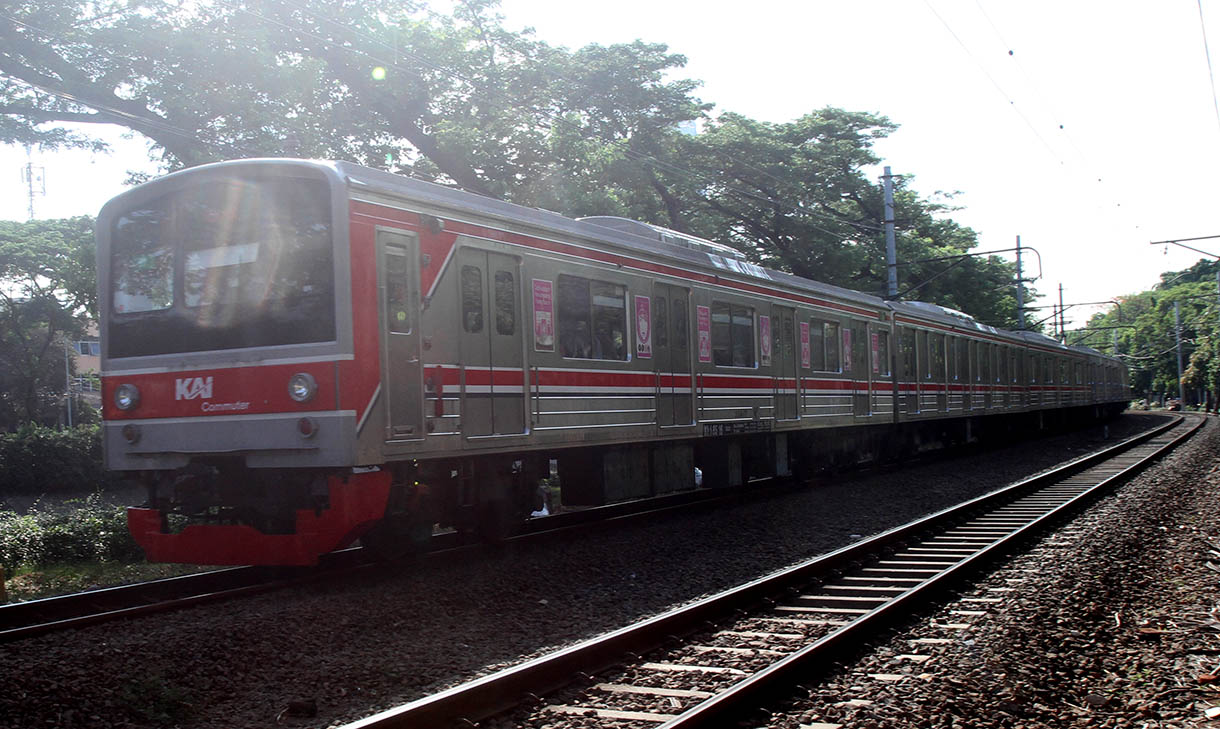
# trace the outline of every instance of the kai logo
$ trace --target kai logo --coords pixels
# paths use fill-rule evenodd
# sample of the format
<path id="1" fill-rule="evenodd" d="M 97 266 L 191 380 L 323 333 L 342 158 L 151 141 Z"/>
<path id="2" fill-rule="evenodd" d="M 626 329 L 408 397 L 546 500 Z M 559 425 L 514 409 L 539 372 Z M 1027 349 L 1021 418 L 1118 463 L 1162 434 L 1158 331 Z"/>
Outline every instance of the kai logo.
<path id="1" fill-rule="evenodd" d="M 213 376 L 208 377 L 180 378 L 175 380 L 175 400 L 193 400 L 198 398 L 209 399 L 213 397 Z"/>

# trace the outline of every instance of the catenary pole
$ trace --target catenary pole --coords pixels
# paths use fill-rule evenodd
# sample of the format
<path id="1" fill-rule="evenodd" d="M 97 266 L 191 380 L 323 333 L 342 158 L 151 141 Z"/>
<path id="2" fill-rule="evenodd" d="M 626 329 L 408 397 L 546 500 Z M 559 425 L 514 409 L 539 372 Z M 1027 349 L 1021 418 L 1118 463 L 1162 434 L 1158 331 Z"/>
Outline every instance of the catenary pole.
<path id="1" fill-rule="evenodd" d="M 1174 302 L 1175 332 L 1177 356 L 1177 369 L 1179 396 L 1179 407 L 1185 410 L 1184 385 L 1182 381 L 1183 373 L 1183 366 L 1181 342 L 1180 303 L 1177 301 Z"/>
<path id="2" fill-rule="evenodd" d="M 1017 303 L 1017 315 L 1018 317 L 1017 328 L 1020 332 L 1025 329 L 1024 316 L 1024 301 L 1023 278 L 1021 251 L 1021 242 L 1019 234 L 1016 238 L 1016 279 L 1017 287 L 1016 291 Z"/>
<path id="3" fill-rule="evenodd" d="M 895 217 L 893 197 L 893 181 L 890 166 L 885 166 L 883 180 L 884 204 L 884 218 L 887 262 L 887 289 L 886 298 L 896 300 L 898 292 L 895 229 Z"/>

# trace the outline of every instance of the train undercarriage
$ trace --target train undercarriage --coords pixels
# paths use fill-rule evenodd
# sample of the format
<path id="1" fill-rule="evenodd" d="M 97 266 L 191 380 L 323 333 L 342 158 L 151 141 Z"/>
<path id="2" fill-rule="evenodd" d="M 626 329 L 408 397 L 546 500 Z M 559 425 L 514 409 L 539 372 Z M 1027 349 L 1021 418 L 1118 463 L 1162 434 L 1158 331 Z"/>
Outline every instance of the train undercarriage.
<path id="1" fill-rule="evenodd" d="M 698 440 L 568 449 L 550 453 L 394 462 L 381 467 L 326 471 L 246 468 L 240 459 L 200 459 L 177 471 L 142 474 L 149 496 L 146 505 L 129 509 L 129 527 L 151 561 L 211 564 L 314 565 L 321 555 L 359 541 L 380 558 L 398 558 L 422 547 L 438 528 L 470 533 L 491 544 L 512 536 L 529 517 L 552 508 L 586 508 L 694 489 L 741 486 L 754 478 L 791 475 L 807 478 L 864 464 L 902 460 L 926 451 L 988 441 L 1002 441 L 1094 422 L 1121 412 L 1121 404 L 1046 411 L 831 429 L 755 433 Z M 559 498 L 550 504 L 551 491 L 557 484 Z"/>

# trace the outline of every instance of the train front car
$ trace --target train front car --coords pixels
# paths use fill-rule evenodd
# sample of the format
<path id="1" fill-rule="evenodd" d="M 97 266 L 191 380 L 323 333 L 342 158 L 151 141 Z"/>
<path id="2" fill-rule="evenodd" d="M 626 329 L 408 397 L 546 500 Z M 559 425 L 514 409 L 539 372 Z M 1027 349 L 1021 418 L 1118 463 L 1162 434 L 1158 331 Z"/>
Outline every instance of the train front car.
<path id="1" fill-rule="evenodd" d="M 347 202 L 342 180 L 328 165 L 287 161 L 255 161 L 210 165 L 173 174 L 130 190 L 104 206 L 97 223 L 99 288 L 101 311 L 104 447 L 107 466 L 147 485 L 148 504 L 128 511 L 129 528 L 151 561 L 209 564 L 312 564 L 322 554 L 350 543 L 385 513 L 390 478 L 377 467 L 355 468 L 356 409 L 341 398 L 341 370 L 353 361 Z"/>

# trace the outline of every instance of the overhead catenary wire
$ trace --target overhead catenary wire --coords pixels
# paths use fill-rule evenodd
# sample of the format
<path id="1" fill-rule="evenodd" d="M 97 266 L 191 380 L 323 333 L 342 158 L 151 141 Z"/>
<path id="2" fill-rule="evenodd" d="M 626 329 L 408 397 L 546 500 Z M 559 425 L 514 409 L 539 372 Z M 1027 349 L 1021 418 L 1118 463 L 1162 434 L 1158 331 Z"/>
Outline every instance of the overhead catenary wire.
<path id="1" fill-rule="evenodd" d="M 1202 0 L 1197 0 L 1201 30 L 1206 62 L 1209 74 L 1211 95 L 1213 99 L 1213 105 L 1219 129 L 1220 127 L 1220 97 L 1218 99 L 1206 28 L 1204 16 Z"/>
<path id="2" fill-rule="evenodd" d="M 970 59 L 998 92 L 1008 103 L 1010 107 L 1018 116 L 1047 150 L 1050 155 L 1062 165 L 1063 161 L 1033 123 L 1017 105 L 1015 101 L 1007 91 L 981 62 L 969 47 L 940 13 L 935 8 L 929 0 L 924 0 L 925 5 L 962 49 Z"/>

